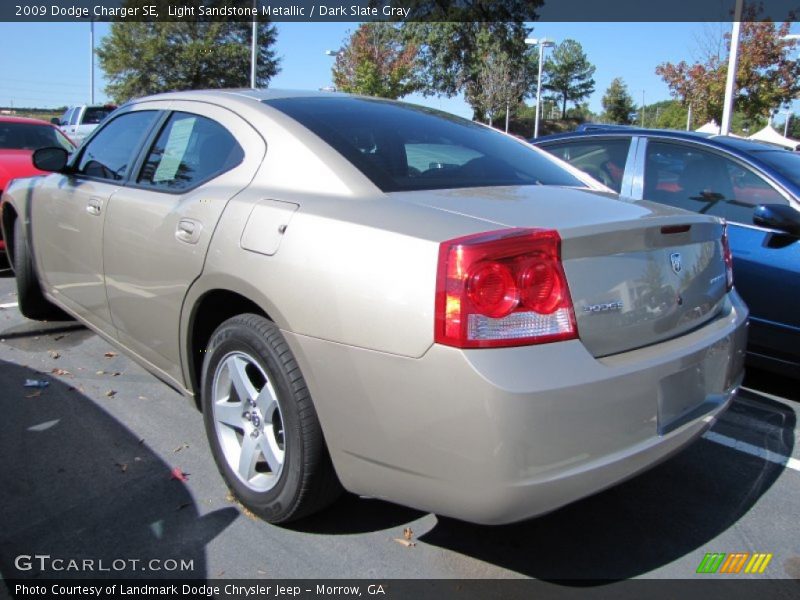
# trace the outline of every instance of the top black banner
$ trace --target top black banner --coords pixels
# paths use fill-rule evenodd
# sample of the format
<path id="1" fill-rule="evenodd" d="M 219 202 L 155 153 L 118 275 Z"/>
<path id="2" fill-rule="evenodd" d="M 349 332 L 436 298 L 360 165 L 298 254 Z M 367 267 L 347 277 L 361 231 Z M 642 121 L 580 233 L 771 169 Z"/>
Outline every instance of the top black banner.
<path id="1" fill-rule="evenodd" d="M 4 0 L 0 6 L 0 21 L 11 22 L 61 21 L 229 21 L 322 22 L 406 21 L 431 22 L 453 21 L 460 22 L 554 21 L 559 22 L 721 22 L 733 20 L 737 0 L 672 0 L 667 3 L 637 0 L 452 0 L 52 0 L 39 2 L 27 0 Z M 744 0 L 743 20 L 795 21 L 800 14 L 800 0 Z"/>

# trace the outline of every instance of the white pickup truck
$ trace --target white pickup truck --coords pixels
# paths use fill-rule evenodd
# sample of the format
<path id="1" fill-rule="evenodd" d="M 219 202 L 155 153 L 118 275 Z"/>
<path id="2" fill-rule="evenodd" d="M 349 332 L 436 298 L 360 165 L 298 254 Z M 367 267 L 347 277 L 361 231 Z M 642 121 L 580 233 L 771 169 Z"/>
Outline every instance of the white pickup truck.
<path id="1" fill-rule="evenodd" d="M 62 131 L 68 135 L 75 144 L 79 144 L 112 112 L 116 109 L 116 105 L 78 105 L 67 109 L 60 119 L 52 119 L 53 124 L 61 127 Z"/>

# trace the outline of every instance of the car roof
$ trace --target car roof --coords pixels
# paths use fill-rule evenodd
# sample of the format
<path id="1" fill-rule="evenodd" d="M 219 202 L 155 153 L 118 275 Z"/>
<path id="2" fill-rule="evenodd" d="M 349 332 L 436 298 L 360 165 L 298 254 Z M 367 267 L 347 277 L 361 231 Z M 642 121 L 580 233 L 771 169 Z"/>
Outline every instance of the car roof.
<path id="1" fill-rule="evenodd" d="M 25 117 L 8 116 L 2 115 L 4 116 L 0 116 L 0 122 L 27 124 L 36 125 L 53 126 L 52 124 L 46 121 L 38 119 Z"/>
<path id="2" fill-rule="evenodd" d="M 724 148 L 738 150 L 745 153 L 781 149 L 780 147 L 760 141 L 745 139 L 740 137 L 711 134 L 703 132 L 621 126 L 611 126 L 600 125 L 584 130 L 578 130 L 571 132 L 543 136 L 529 142 L 536 144 L 563 139 L 604 136 L 622 136 L 669 137 L 675 139 L 681 139 L 689 141 L 700 141 Z"/>
<path id="3" fill-rule="evenodd" d="M 147 100 L 166 99 L 206 100 L 232 98 L 248 98 L 260 101 L 266 100 L 299 97 L 327 97 L 336 96 L 343 97 L 351 95 L 337 92 L 327 92 L 307 90 L 273 89 L 274 88 L 262 89 L 240 88 L 236 89 L 193 90 L 189 91 L 171 92 L 136 99 L 135 102 Z"/>

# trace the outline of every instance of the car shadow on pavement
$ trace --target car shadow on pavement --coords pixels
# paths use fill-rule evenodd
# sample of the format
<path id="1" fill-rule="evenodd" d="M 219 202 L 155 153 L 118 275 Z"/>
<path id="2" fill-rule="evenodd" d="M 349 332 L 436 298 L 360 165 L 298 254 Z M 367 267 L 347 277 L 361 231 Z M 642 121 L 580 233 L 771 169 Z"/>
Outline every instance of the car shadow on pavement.
<path id="1" fill-rule="evenodd" d="M 345 492 L 333 505 L 323 511 L 300 520 L 282 526 L 297 532 L 331 535 L 347 535 L 371 532 L 402 526 L 422 517 L 428 513 L 377 499 L 365 498 Z"/>
<path id="2" fill-rule="evenodd" d="M 442 517 L 434 528 L 419 538 L 421 542 L 464 554 L 531 577 L 571 585 L 598 585 L 642 575 L 702 548 L 737 522 L 773 484 L 784 470 L 784 466 L 702 439 L 677 455 L 653 469 L 620 485 L 541 517 L 517 524 L 495 527 L 478 526 Z M 750 398 L 731 407 L 741 416 L 743 412 L 761 439 L 750 438 L 749 444 L 787 456 L 791 456 L 796 415 L 790 407 L 765 397 Z M 683 576 L 690 577 L 694 572 L 693 565 Z"/>
<path id="3" fill-rule="evenodd" d="M 239 516 L 237 508 L 229 507 L 201 515 L 186 485 L 170 476 L 170 468 L 146 444 L 79 391 L 65 383 L 28 368 L 0 360 L 0 409 L 3 414 L 0 441 L 0 572 L 4 579 L 141 577 L 152 578 L 206 578 L 205 546 Z M 49 379 L 50 385 L 43 389 L 25 388 L 26 379 Z M 46 559 L 31 558 L 37 555 L 50 556 Z"/>

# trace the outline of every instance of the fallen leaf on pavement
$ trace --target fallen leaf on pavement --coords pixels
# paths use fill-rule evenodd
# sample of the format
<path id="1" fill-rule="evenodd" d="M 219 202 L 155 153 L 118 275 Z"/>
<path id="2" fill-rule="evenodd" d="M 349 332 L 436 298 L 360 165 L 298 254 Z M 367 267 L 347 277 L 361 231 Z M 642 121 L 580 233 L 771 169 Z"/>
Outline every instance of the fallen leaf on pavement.
<path id="1" fill-rule="evenodd" d="M 127 469 L 128 469 L 128 465 L 124 463 L 115 463 L 115 465 L 119 468 L 122 473 L 126 473 Z"/>
<path id="2" fill-rule="evenodd" d="M 54 341 L 57 341 L 62 339 L 67 336 L 65 335 L 67 334 L 62 334 L 54 336 Z"/>
<path id="3" fill-rule="evenodd" d="M 96 375 L 102 375 L 106 372 L 102 370 L 98 370 L 100 371 L 96 371 Z"/>
<path id="4" fill-rule="evenodd" d="M 52 359 L 57 359 L 61 356 L 59 352 L 52 350 L 51 351 L 50 349 L 49 354 Z"/>
<path id="5" fill-rule="evenodd" d="M 185 443 L 182 444 L 173 450 L 173 453 L 177 453 L 184 449 L 190 448 L 189 447 L 189 445 Z"/>
<path id="6" fill-rule="evenodd" d="M 113 390 L 109 390 L 105 392 L 105 396 L 111 398 L 115 397 L 117 393 L 117 391 Z"/>
<path id="7" fill-rule="evenodd" d="M 184 473 L 179 467 L 176 467 L 171 470 L 170 478 L 173 479 L 184 482 L 188 481 L 188 474 Z"/>
<path id="8" fill-rule="evenodd" d="M 190 504 L 192 503 L 183 503 L 179 505 L 176 510 L 179 511 L 192 505 Z"/>
<path id="9" fill-rule="evenodd" d="M 51 373 L 58 376 L 64 376 L 73 377 L 73 374 L 67 370 L 62 368 L 55 368 L 53 369 L 52 369 Z"/>
<path id="10" fill-rule="evenodd" d="M 393 542 L 394 541 L 406 547 L 415 547 L 417 543 L 401 538 L 393 538 Z"/>
<path id="11" fill-rule="evenodd" d="M 26 394 L 26 398 L 32 398 L 41 396 L 41 391 L 37 391 L 31 394 L 27 395 Z"/>
<path id="12" fill-rule="evenodd" d="M 113 358 L 117 356 L 119 354 L 113 351 L 107 351 L 109 352 L 105 352 L 104 357 L 107 358 Z"/>
<path id="13" fill-rule="evenodd" d="M 410 527 L 406 527 L 403 531 L 403 535 L 404 539 L 411 541 L 413 537 L 413 531 Z"/>

